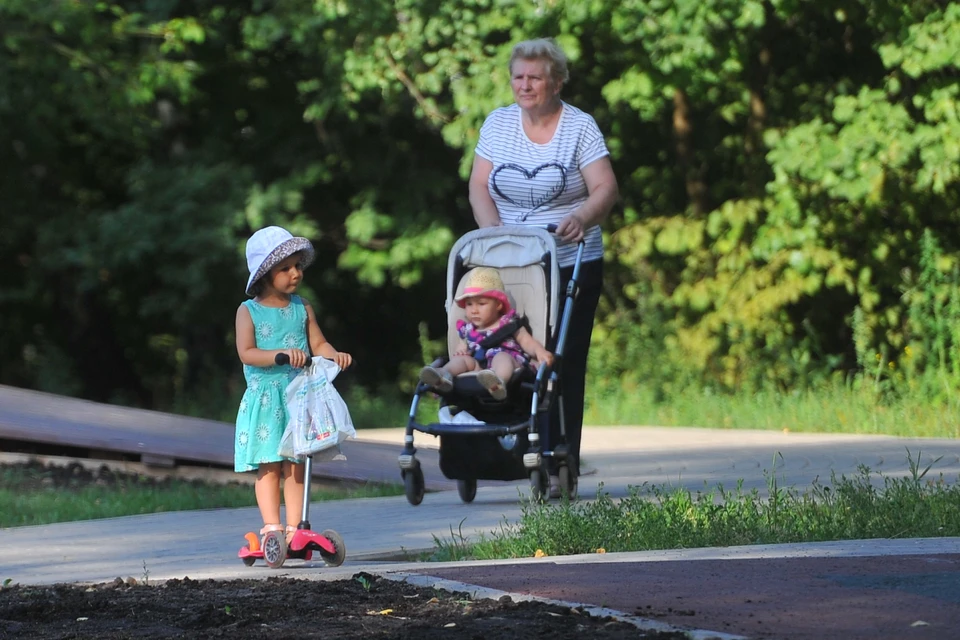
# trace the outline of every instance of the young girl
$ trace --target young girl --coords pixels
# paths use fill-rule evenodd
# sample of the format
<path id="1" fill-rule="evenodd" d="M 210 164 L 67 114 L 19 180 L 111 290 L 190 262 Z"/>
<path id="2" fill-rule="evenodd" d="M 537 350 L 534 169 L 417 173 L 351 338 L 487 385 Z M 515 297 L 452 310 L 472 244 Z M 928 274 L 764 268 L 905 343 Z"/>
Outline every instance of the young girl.
<path id="1" fill-rule="evenodd" d="M 453 389 L 453 377 L 462 373 L 480 370 L 476 378 L 490 393 L 494 399 L 503 400 L 507 394 L 506 384 L 517 366 L 526 366 L 530 364 L 528 355 L 548 364 L 553 364 L 553 355 L 523 326 L 498 345 L 484 350 L 480 343 L 485 338 L 516 318 L 498 271 L 492 268 L 480 267 L 472 270 L 467 274 L 463 293 L 455 299 L 456 303 L 466 311 L 467 321 L 458 320 L 457 329 L 461 339 L 453 356 L 448 363 L 441 368 L 427 366 L 421 370 L 420 381 L 444 393 Z"/>
<path id="2" fill-rule="evenodd" d="M 287 422 L 285 390 L 288 383 L 309 360 L 309 353 L 331 359 L 343 370 L 353 362 L 350 355 L 336 350 L 325 338 L 318 325 L 314 311 L 306 301 L 294 294 L 303 277 L 303 271 L 314 259 L 314 248 L 307 238 L 295 237 L 281 227 L 268 227 L 255 232 L 247 242 L 246 255 L 250 274 L 245 292 L 252 298 L 239 306 L 236 316 L 236 345 L 247 383 L 237 416 L 235 443 L 235 472 L 256 471 L 255 493 L 263 521 L 262 536 L 270 531 L 285 531 L 289 541 L 300 521 L 304 487 L 304 466 L 301 461 L 277 456 L 278 447 Z M 280 511 L 281 483 L 286 511 L 287 527 L 281 525 Z M 281 352 L 290 357 L 290 365 L 277 366 L 274 359 Z"/>

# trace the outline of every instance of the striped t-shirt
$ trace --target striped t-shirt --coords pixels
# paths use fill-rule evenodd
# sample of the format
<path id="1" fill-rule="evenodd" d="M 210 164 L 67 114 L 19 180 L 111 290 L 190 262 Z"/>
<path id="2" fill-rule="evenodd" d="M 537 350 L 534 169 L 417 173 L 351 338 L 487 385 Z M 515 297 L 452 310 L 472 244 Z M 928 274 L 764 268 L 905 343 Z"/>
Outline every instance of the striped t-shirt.
<path id="1" fill-rule="evenodd" d="M 496 109 L 486 119 L 481 129 L 475 153 L 494 164 L 487 185 L 503 224 L 547 225 L 559 223 L 564 216 L 578 209 L 589 195 L 581 170 L 590 163 L 609 154 L 600 130 L 592 116 L 564 102 L 554 137 L 547 144 L 538 144 L 531 141 L 524 132 L 521 121 L 521 110 L 516 104 Z M 603 253 L 601 229 L 598 225 L 585 231 L 584 261 L 600 259 Z M 560 266 L 571 266 L 575 261 L 577 246 L 571 243 L 558 246 L 558 261 Z"/>

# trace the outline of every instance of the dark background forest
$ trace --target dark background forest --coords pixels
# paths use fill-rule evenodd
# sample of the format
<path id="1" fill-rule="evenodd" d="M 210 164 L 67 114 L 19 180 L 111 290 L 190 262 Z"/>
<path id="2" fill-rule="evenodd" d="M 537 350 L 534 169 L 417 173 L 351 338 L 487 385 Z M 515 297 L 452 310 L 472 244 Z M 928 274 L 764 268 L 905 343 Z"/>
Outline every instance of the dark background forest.
<path id="1" fill-rule="evenodd" d="M 479 128 L 488 112 L 511 101 L 507 63 L 512 43 L 529 37 L 554 36 L 571 58 L 571 78 L 562 98 L 594 115 L 606 137 L 623 199 L 605 225 L 607 275 L 592 355 L 592 384 L 598 388 L 643 383 L 662 399 L 690 387 L 726 392 L 802 389 L 860 373 L 896 381 L 933 399 L 954 394 L 960 375 L 960 296 L 956 295 L 960 188 L 960 4 L 925 0 L 650 0 L 204 1 L 150 0 L 115 2 L 0 0 L 0 383 L 143 407 L 217 416 L 239 399 L 242 378 L 233 343 L 233 320 L 246 278 L 243 244 L 253 230 L 274 223 L 311 238 L 319 251 L 304 288 L 329 339 L 359 363 L 349 382 L 375 396 L 409 390 L 417 366 L 441 345 L 446 254 L 456 238 L 473 226 L 465 185 Z"/>

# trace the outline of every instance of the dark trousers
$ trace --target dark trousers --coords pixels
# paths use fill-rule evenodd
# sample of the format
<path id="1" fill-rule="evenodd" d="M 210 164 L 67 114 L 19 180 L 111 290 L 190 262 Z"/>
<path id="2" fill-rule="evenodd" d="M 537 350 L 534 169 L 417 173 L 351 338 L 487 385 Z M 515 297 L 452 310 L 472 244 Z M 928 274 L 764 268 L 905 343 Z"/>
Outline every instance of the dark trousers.
<path id="1" fill-rule="evenodd" d="M 574 302 L 574 309 L 567 332 L 559 376 L 564 414 L 567 447 L 572 456 L 570 469 L 579 476 L 580 448 L 584 409 L 585 381 L 589 348 L 594 321 L 602 289 L 603 259 L 582 263 L 578 281 L 580 293 Z M 543 446 L 550 450 L 561 441 L 561 428 L 559 416 L 559 402 L 554 402 L 549 413 L 549 430 L 540 429 L 548 434 Z M 573 275 L 573 266 L 560 268 L 561 294 L 560 318 L 562 318 L 566 302 L 566 288 Z M 554 458 L 548 458 L 551 476 L 556 474 L 557 466 Z M 552 352 L 557 347 L 554 340 L 548 347 Z"/>

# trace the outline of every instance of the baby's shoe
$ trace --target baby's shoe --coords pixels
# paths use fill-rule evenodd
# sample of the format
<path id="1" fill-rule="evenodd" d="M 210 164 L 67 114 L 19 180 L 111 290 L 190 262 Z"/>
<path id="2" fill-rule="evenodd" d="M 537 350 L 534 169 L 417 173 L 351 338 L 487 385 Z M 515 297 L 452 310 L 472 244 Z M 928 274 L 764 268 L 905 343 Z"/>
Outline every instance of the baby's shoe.
<path id="1" fill-rule="evenodd" d="M 507 395 L 507 389 L 502 379 L 493 371 L 489 369 L 485 369 L 478 372 L 477 377 L 478 382 L 488 391 L 495 400 L 504 400 Z"/>
<path id="2" fill-rule="evenodd" d="M 420 373 L 420 381 L 429 386 L 442 393 L 447 393 L 453 390 L 453 379 L 452 374 L 444 369 L 430 366 L 425 366 Z"/>

